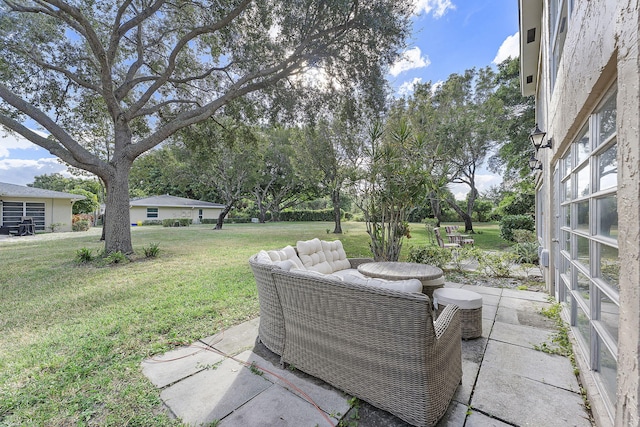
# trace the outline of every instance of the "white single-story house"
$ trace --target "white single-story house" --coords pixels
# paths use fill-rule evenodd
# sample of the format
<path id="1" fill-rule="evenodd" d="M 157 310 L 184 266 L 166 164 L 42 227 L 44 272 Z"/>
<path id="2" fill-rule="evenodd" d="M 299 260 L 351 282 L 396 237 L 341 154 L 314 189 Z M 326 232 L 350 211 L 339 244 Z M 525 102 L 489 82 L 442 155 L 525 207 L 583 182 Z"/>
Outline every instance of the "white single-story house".
<path id="1" fill-rule="evenodd" d="M 209 202 L 167 195 L 161 195 L 135 199 L 130 200 L 130 215 L 131 223 L 135 224 L 146 221 L 161 221 L 167 219 L 180 219 L 182 218 L 191 219 L 193 224 L 199 224 L 206 220 L 216 220 L 226 205 Z"/>
<path id="2" fill-rule="evenodd" d="M 68 193 L 24 186 L 0 182 L 0 227 L 18 230 L 18 224 L 22 221 L 22 217 L 32 217 L 36 231 L 47 231 L 52 224 L 60 224 L 55 230 L 62 231 L 72 231 L 72 206 L 76 201 L 85 199 L 85 196 Z"/>

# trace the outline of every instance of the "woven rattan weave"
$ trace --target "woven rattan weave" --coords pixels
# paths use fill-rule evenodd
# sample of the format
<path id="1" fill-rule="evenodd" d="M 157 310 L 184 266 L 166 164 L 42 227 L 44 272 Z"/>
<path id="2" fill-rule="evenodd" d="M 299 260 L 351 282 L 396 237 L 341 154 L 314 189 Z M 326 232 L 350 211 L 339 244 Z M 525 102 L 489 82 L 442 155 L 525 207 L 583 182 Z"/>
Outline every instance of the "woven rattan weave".
<path id="1" fill-rule="evenodd" d="M 272 272 L 284 319 L 284 346 L 281 360 L 377 407 L 388 411 L 414 426 L 433 426 L 444 414 L 462 377 L 461 358 L 461 336 L 459 309 L 452 305 L 445 308 L 434 324 L 430 299 L 425 295 L 371 287 L 326 279 L 297 272 L 274 269 Z"/>

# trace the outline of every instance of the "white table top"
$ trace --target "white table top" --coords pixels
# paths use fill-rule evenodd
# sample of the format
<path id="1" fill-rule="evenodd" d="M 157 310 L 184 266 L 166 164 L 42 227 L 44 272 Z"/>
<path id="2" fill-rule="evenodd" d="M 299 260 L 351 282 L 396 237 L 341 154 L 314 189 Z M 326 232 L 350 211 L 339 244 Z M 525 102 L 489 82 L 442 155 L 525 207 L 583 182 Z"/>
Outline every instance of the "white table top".
<path id="1" fill-rule="evenodd" d="M 438 279 L 443 276 L 443 270 L 437 267 L 425 264 L 402 262 L 373 262 L 362 264 L 358 266 L 358 271 L 366 276 L 391 280 L 402 280 L 414 278 L 423 281 Z"/>

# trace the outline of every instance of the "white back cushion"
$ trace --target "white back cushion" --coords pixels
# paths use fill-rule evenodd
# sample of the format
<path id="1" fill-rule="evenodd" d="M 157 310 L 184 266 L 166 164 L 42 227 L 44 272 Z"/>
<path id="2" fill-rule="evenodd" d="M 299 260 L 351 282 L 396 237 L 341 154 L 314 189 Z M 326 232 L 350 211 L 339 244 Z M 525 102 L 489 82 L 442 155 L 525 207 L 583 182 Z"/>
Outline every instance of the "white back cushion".
<path id="1" fill-rule="evenodd" d="M 296 245 L 299 258 L 306 269 L 309 270 L 319 272 L 325 274 L 331 274 L 334 270 L 327 260 L 325 253 L 323 250 L 321 241 L 317 238 L 307 241 L 298 241 Z"/>
<path id="2" fill-rule="evenodd" d="M 336 240 L 332 242 L 325 241 L 321 241 L 322 248 L 325 255 L 327 261 L 330 265 L 333 272 L 351 268 L 351 264 L 347 258 L 346 253 L 340 240 Z"/>
<path id="3" fill-rule="evenodd" d="M 255 256 L 255 261 L 262 264 L 272 264 L 273 260 L 267 252 L 263 250 L 262 250 Z"/>
<path id="4" fill-rule="evenodd" d="M 275 250 L 267 251 L 268 255 L 272 261 L 290 261 L 294 264 L 290 269 L 303 269 L 305 268 L 302 262 L 296 253 L 295 249 L 291 246 L 288 246 L 280 250 Z"/>

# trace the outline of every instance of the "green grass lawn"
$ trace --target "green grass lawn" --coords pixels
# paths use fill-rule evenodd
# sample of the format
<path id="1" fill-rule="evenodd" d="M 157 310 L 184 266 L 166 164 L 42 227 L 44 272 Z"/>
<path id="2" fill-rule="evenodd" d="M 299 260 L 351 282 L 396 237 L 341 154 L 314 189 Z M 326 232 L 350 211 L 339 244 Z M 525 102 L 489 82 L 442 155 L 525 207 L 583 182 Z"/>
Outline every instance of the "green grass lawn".
<path id="1" fill-rule="evenodd" d="M 87 248 L 96 252 L 104 246 L 95 234 L 73 233 L 67 239 L 0 241 L 0 425 L 136 425 L 147 426 L 180 425 L 164 414 L 158 391 L 141 373 L 140 362 L 148 357 L 214 334 L 258 315 L 259 310 L 255 283 L 247 261 L 250 256 L 262 249 L 274 249 L 316 237 L 327 240 L 341 239 L 349 257 L 370 256 L 364 223 L 344 223 L 341 236 L 331 234 L 333 223 L 281 223 L 277 224 L 229 224 L 221 231 L 214 231 L 211 226 L 193 226 L 186 228 L 132 227 L 134 250 L 142 257 L 144 247 L 159 243 L 160 256 L 131 263 L 101 267 L 77 264 L 74 260 L 77 249 Z M 476 245 L 484 249 L 500 249 L 499 231 L 496 225 L 477 225 Z M 424 226 L 412 225 L 412 237 L 404 243 L 403 256 L 410 246 L 426 244 L 428 240 Z"/>

